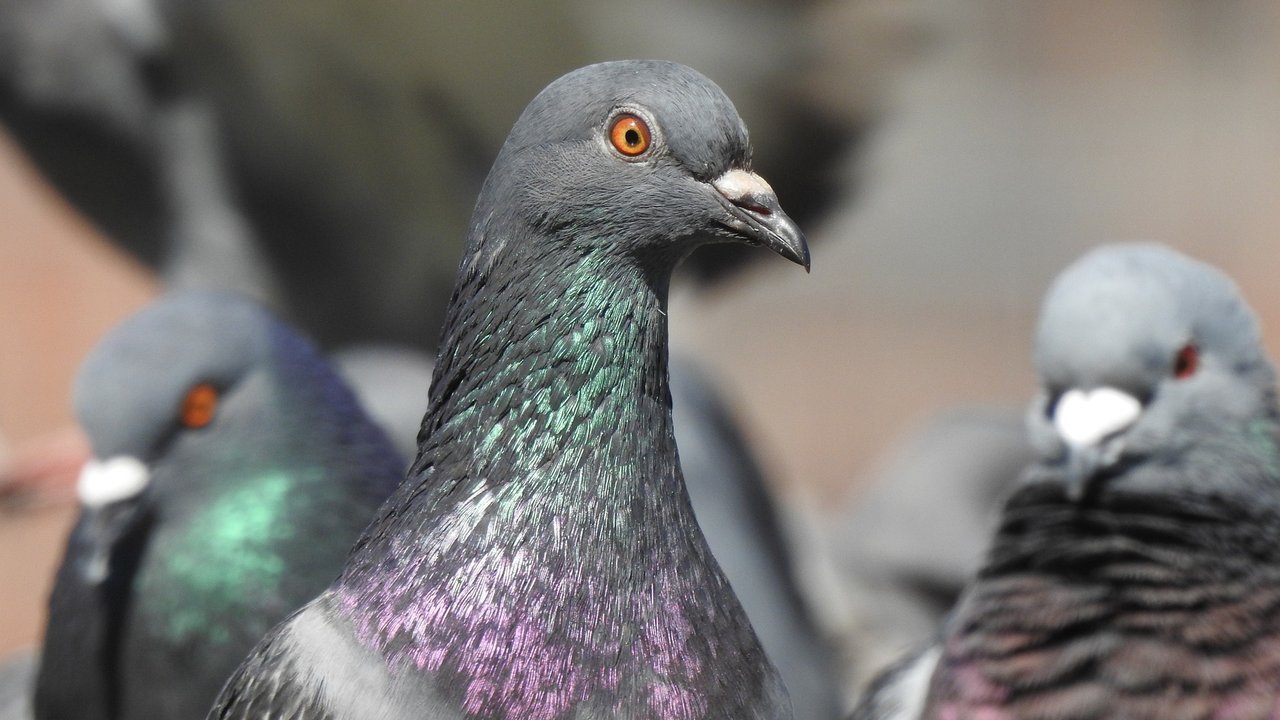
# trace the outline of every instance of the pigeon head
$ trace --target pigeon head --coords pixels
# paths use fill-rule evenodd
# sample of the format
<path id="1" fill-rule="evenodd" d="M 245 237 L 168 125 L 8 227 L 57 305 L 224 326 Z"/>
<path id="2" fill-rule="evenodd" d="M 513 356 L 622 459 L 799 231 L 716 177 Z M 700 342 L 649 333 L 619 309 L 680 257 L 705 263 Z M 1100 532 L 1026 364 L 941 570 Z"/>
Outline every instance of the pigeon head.
<path id="1" fill-rule="evenodd" d="M 1068 495 L 1077 501 L 1086 493 L 1093 479 L 1130 460 L 1172 458 L 1195 444 L 1205 429 L 1242 427 L 1271 414 L 1274 401 L 1274 371 L 1263 353 L 1257 322 L 1234 285 L 1222 272 L 1157 244 L 1106 246 L 1088 254 L 1059 275 L 1046 297 L 1037 332 L 1036 362 L 1043 388 L 1029 416 L 1033 439 L 1044 455 L 1065 463 Z"/>
<path id="2" fill-rule="evenodd" d="M 158 491 L 151 488 L 156 462 L 170 455 L 175 448 L 206 443 L 230 408 L 244 401 L 236 398 L 242 380 L 265 353 L 268 345 L 263 328 L 265 314 L 249 303 L 224 295 L 193 294 L 168 297 L 131 316 L 96 346 L 82 365 L 74 386 L 74 404 L 79 421 L 89 437 L 94 457 L 83 467 L 77 487 L 88 532 L 93 540 L 83 559 L 87 579 L 104 580 L 112 547 L 148 515 L 150 503 L 142 500 Z"/>
<path id="3" fill-rule="evenodd" d="M 88 579 L 103 580 L 114 545 L 142 524 L 158 520 L 171 530 L 195 521 L 208 529 L 211 519 L 197 520 L 221 499 L 275 489 L 276 505 L 261 504 L 263 515 L 285 510 L 286 486 L 295 489 L 324 475 L 331 454 L 346 446 L 375 449 L 395 458 L 383 435 L 374 432 L 357 403 L 315 347 L 249 299 L 222 293 L 179 293 L 164 297 L 127 319 L 96 346 L 81 367 L 74 386 L 74 402 L 78 418 L 90 440 L 93 456 L 80 473 L 78 488 L 90 550 L 82 555 Z M 333 428 L 341 442 L 325 444 L 317 435 Z M 351 451 L 341 462 L 357 462 L 359 453 Z"/>
<path id="4" fill-rule="evenodd" d="M 92 443 L 94 453 L 101 459 L 128 455 L 146 463 L 158 455 L 179 435 L 197 433 L 218 418 L 218 402 L 253 366 L 266 349 L 261 329 L 264 318 L 261 311 L 230 296 L 193 294 L 174 296 L 150 306 L 124 321 L 91 352 L 80 369 L 74 390 L 76 412 Z"/>
<path id="5" fill-rule="evenodd" d="M 569 73 L 546 87 L 529 105 L 514 126 L 487 180 L 476 207 L 493 209 L 473 217 L 471 258 L 481 263 L 502 252 L 546 253 L 553 250 L 523 242 L 518 250 L 508 247 L 509 234 L 486 232 L 489 223 L 525 225 L 536 236 L 581 257 L 603 252 L 639 259 L 648 267 L 670 267 L 700 242 L 735 241 L 764 246 L 807 268 L 810 256 L 802 233 L 785 213 L 767 182 L 751 171 L 748 134 L 731 101 L 715 83 L 688 67 L 658 60 L 598 63 Z"/>

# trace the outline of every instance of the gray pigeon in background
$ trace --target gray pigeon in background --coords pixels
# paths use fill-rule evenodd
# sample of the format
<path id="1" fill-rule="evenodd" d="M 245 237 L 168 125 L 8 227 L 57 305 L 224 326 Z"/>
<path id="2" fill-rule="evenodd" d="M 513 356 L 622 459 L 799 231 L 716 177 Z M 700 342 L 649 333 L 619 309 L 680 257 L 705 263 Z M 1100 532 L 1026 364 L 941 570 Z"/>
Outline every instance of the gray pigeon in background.
<path id="1" fill-rule="evenodd" d="M 163 296 L 126 320 L 95 347 L 77 375 L 74 404 L 95 456 L 82 471 L 77 489 L 82 506 L 54 584 L 35 690 L 35 717 L 42 719 L 200 718 L 237 664 L 265 632 L 324 588 L 339 571 L 351 545 L 403 476 L 404 462 L 314 346 L 249 300 L 218 293 L 181 293 Z"/>
<path id="2" fill-rule="evenodd" d="M 881 677 L 853 716 L 861 720 L 896 718 L 1271 718 L 1280 702 L 1280 434 L 1274 371 L 1264 354 L 1255 318 L 1230 280 L 1217 270 L 1158 245 L 1127 245 L 1096 249 L 1065 271 L 1048 292 L 1037 331 L 1036 364 L 1043 387 L 1027 417 L 1037 457 L 1006 504 L 987 560 L 962 597 L 936 645 Z"/>
<path id="3" fill-rule="evenodd" d="M 479 195 L 443 336 L 415 466 L 356 546 L 340 578 L 315 600 L 269 634 L 225 686 L 210 718 L 432 717 L 547 718 L 626 716 L 636 718 L 790 718 L 787 695 L 697 526 L 683 481 L 674 442 L 667 368 L 667 289 L 674 266 L 697 244 L 717 240 L 761 245 L 808 267 L 808 246 L 768 185 L 751 170 L 747 133 L 730 100 L 708 79 L 685 66 L 653 60 L 590 65 L 562 77 L 540 92 L 516 122 Z"/>
<path id="4" fill-rule="evenodd" d="M 815 594 L 824 603 L 817 609 L 830 635 L 843 638 L 843 655 L 849 670 L 850 688 L 864 685 L 904 651 L 934 639 L 939 624 L 980 566 L 998 519 L 1001 506 L 1025 467 L 1034 460 L 1021 411 L 974 406 L 952 408 L 932 418 L 898 445 L 851 509 L 829 523 L 833 527 L 830 549 L 840 572 L 839 592 Z"/>
<path id="5" fill-rule="evenodd" d="M 770 660 L 774 663 L 790 693 L 796 720 L 824 720 L 840 715 L 840 697 L 831 653 L 817 629 L 798 584 L 783 523 L 755 457 L 710 377 L 691 359 L 673 352 L 670 371 L 674 427 L 681 468 L 696 517 L 712 551 L 738 597 Z"/>

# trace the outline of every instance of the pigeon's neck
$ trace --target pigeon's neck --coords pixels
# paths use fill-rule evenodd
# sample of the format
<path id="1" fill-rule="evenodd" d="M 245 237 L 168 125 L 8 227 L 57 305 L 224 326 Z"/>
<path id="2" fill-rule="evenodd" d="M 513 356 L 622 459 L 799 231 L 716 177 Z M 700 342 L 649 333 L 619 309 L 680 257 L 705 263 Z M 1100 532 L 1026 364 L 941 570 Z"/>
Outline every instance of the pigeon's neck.
<path id="1" fill-rule="evenodd" d="M 692 520 L 675 451 L 667 362 L 666 281 L 670 268 L 647 274 L 640 265 L 607 253 L 530 258 L 511 253 L 481 274 L 464 280 L 451 306 L 428 409 L 420 435 L 420 452 L 406 485 L 417 489 L 407 501 L 414 506 L 395 530 L 411 537 L 437 534 L 440 518 L 467 516 L 496 502 L 504 532 L 484 534 L 485 544 L 520 546 L 519 531 L 546 533 L 551 515 L 560 529 L 586 538 L 609 524 L 620 535 L 664 519 L 674 525 L 661 531 L 682 537 Z"/>
<path id="2" fill-rule="evenodd" d="M 1249 575 L 1265 565 L 1280 590 L 1280 546 L 1265 529 L 1280 527 L 1280 504 L 1273 500 L 1280 488 L 1280 448 L 1276 424 L 1268 417 L 1239 428 L 1233 427 L 1199 435 L 1195 444 L 1167 457 L 1138 459 L 1126 463 L 1112 475 L 1095 479 L 1083 499 L 1069 500 L 1064 493 L 1060 465 L 1036 465 L 1007 502 L 983 577 L 1007 577 L 1020 574 L 1054 574 L 1074 580 L 1124 585 L 1137 567 L 1176 583 L 1191 577 L 1228 581 Z"/>
<path id="3" fill-rule="evenodd" d="M 498 472 L 486 472 L 488 484 L 517 481 L 564 463 L 566 452 L 580 451 L 605 466 L 627 471 L 631 463 L 656 456 L 668 460 L 674 451 L 667 370 L 666 268 L 648 273 L 639 265 L 605 253 L 583 256 L 509 257 L 460 289 L 483 297 L 456 297 L 452 305 L 423 428 L 416 473 L 430 474 L 438 465 L 456 471 L 458 462 L 478 461 Z"/>
<path id="4" fill-rule="evenodd" d="M 380 651 L 391 665 L 450 678 L 447 694 L 477 716 L 558 717 L 572 709 L 595 708 L 602 717 L 644 706 L 634 717 L 697 717 L 715 706 L 733 717 L 753 717 L 746 709 L 773 689 L 771 672 L 746 619 L 697 528 L 675 454 L 666 364 L 665 284 L 614 258 L 587 255 L 559 267 L 499 267 L 482 280 L 486 297 L 455 297 L 414 472 L 358 546 L 330 600 L 366 647 Z"/>

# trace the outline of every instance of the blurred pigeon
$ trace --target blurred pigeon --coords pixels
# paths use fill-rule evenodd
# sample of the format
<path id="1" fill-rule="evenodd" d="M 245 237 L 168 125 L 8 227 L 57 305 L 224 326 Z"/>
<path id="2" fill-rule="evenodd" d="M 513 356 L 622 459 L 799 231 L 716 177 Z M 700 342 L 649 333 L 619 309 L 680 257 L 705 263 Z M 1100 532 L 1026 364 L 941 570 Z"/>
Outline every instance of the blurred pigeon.
<path id="1" fill-rule="evenodd" d="M 1027 418 L 1038 456 L 1007 503 L 987 562 L 963 596 L 939 643 L 881 679 L 854 718 L 1269 718 L 1280 701 L 1280 542 L 1280 442 L 1273 370 L 1262 350 L 1257 323 L 1232 282 L 1218 271 L 1158 245 L 1104 247 L 1087 255 L 1059 277 L 1048 294 L 1038 328 L 1036 360 L 1043 387 Z"/>
<path id="2" fill-rule="evenodd" d="M 756 137 L 770 140 L 755 161 L 791 199 L 790 211 L 815 218 L 838 200 L 849 146 L 862 127 L 824 110 L 833 98 L 846 96 L 847 83 L 804 89 L 793 78 L 812 69 L 796 6 L 788 0 L 685 2 L 674 0 L 550 0 L 530 5 L 488 0 L 456 4 L 270 0 L 252 3 L 161 0 L 14 0 L 0 3 L 0 121 L 58 189 L 108 236 L 163 273 L 173 288 L 214 287 L 248 293 L 272 302 L 327 347 L 385 341 L 422 346 L 440 326 L 472 201 L 520 103 L 554 73 L 603 56 L 662 55 L 716 70 L 749 118 Z M 711 277 L 759 253 L 724 254 L 708 246 L 683 265 Z M 253 281 L 270 279 L 271 287 L 254 288 Z"/>
<path id="3" fill-rule="evenodd" d="M 808 267 L 808 247 L 767 184 L 750 170 L 746 130 L 727 97 L 710 80 L 683 66 L 651 60 L 590 65 L 556 80 L 532 101 L 512 130 L 481 191 L 446 323 L 418 455 L 409 477 L 357 545 L 341 576 L 325 593 L 267 636 L 226 686 L 210 717 L 553 718 L 609 716 L 775 718 L 791 716 L 787 696 L 697 526 L 681 476 L 673 435 L 667 371 L 666 291 L 674 265 L 698 243 L 716 239 L 763 245 Z"/>
<path id="4" fill-rule="evenodd" d="M 339 373 L 343 376 L 367 412 L 387 433 L 403 457 L 412 458 L 417 455 L 417 434 L 421 423 L 424 405 L 429 395 L 434 362 L 429 354 L 407 346 L 370 344 L 345 348 L 332 354 L 331 359 Z"/>
<path id="5" fill-rule="evenodd" d="M 897 447 L 850 511 L 833 521 L 832 552 L 841 572 L 836 592 L 817 594 L 824 602 L 817 608 L 830 635 L 841 638 L 852 688 L 863 685 L 905 651 L 935 638 L 938 626 L 980 565 L 997 523 L 1001 505 L 1033 457 L 1020 410 L 975 406 L 951 408 L 932 418 Z"/>
<path id="6" fill-rule="evenodd" d="M 76 411 L 96 455 L 81 472 L 78 488 L 82 509 L 55 581 L 35 696 L 38 718 L 199 718 L 241 659 L 266 631 L 325 587 L 336 576 L 352 543 L 401 479 L 404 466 L 385 435 L 370 422 L 347 389 L 311 344 L 247 300 L 228 295 L 196 293 L 166 296 L 131 317 L 99 344 L 82 366 L 75 388 Z"/>
<path id="7" fill-rule="evenodd" d="M 768 657 L 777 668 L 791 696 L 796 720 L 826 720 L 840 715 L 840 699 L 830 654 L 815 626 L 796 579 L 787 538 L 765 479 L 746 441 L 710 379 L 691 358 L 672 353 L 670 371 L 674 427 L 682 473 L 697 520 L 716 559 L 740 601 Z"/>

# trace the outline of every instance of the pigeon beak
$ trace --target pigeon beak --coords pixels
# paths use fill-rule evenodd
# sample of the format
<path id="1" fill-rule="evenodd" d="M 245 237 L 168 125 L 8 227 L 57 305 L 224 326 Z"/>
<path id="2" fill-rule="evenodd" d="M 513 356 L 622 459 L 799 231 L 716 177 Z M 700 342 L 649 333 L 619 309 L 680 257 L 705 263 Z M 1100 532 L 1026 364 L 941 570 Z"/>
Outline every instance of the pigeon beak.
<path id="1" fill-rule="evenodd" d="M 135 528 L 143 517 L 141 497 L 150 480 L 149 470 L 141 461 L 129 456 L 117 456 L 104 461 L 92 459 L 83 466 L 77 487 L 82 509 L 80 524 L 82 543 L 80 548 L 80 570 L 86 582 L 97 585 L 106 580 L 110 574 L 112 554 L 122 539 Z"/>
<path id="2" fill-rule="evenodd" d="M 1053 425 L 1067 449 L 1066 477 L 1068 498 L 1074 503 L 1082 499 L 1092 478 L 1119 458 L 1123 445 L 1116 437 L 1135 423 L 1143 411 L 1142 403 L 1131 395 L 1117 389 L 1103 386 L 1087 391 L 1075 389 L 1063 393 L 1054 405 Z"/>
<path id="3" fill-rule="evenodd" d="M 804 267 L 808 273 L 810 267 L 810 256 L 805 237 L 793 220 L 784 212 L 774 191 L 766 181 L 758 175 L 742 169 L 730 169 L 710 183 L 721 198 L 728 215 L 720 221 L 729 230 L 751 243 L 761 245 Z"/>

